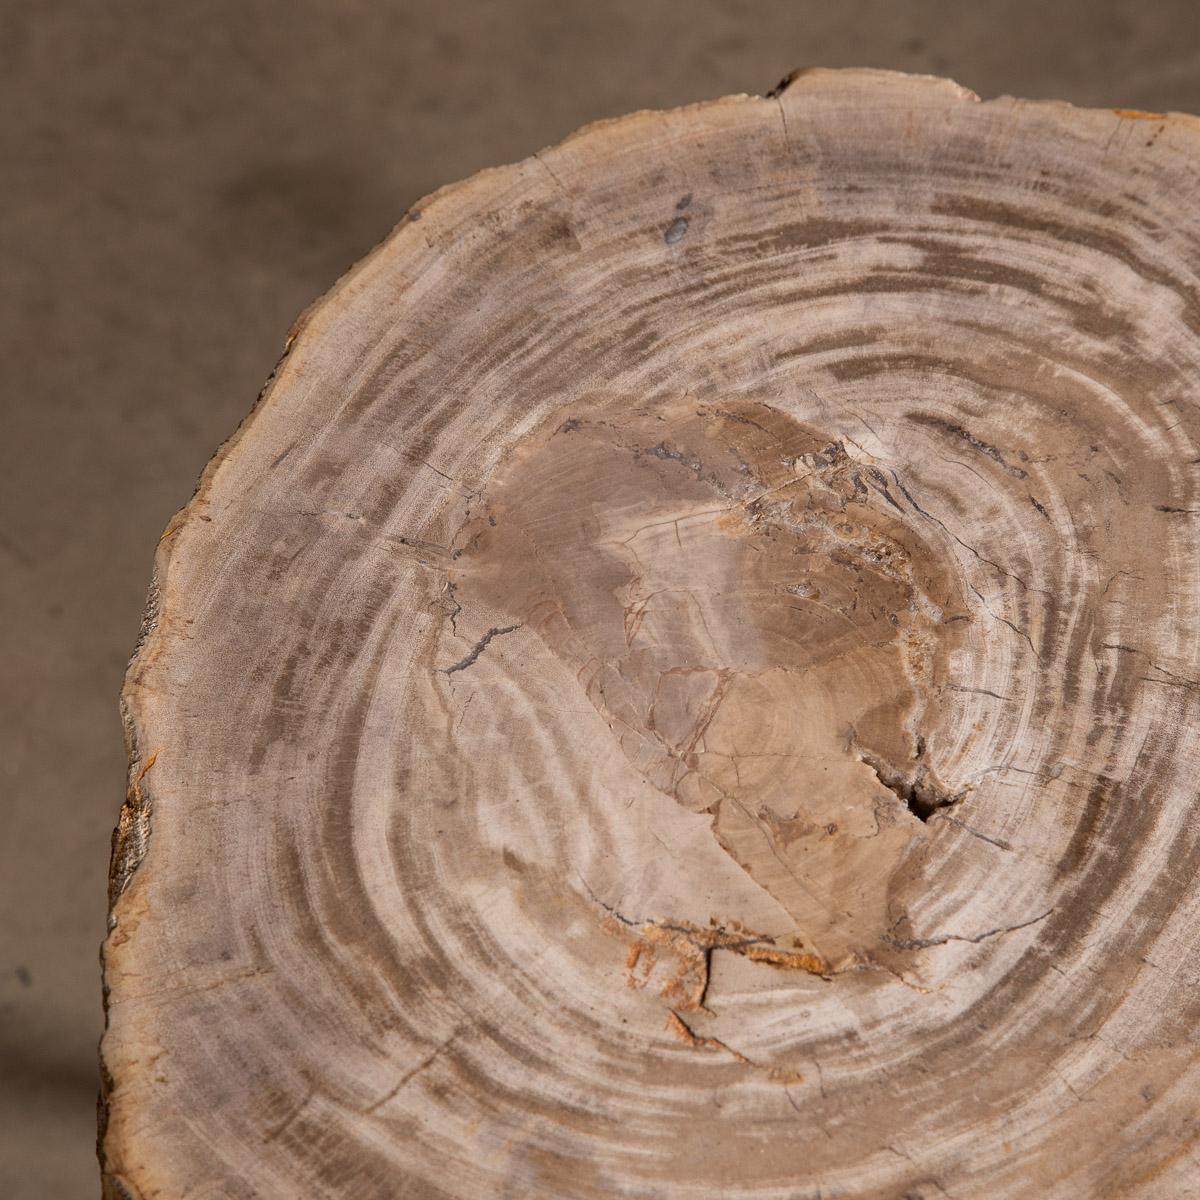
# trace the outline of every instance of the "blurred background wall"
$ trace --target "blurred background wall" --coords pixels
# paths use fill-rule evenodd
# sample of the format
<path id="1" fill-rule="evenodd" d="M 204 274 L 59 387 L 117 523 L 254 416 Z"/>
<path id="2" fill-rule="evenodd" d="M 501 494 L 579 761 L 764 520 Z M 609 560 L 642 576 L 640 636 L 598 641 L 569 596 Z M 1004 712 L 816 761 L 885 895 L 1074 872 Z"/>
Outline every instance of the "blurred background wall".
<path id="1" fill-rule="evenodd" d="M 108 837 L 124 792 L 124 768 L 116 694 L 136 635 L 155 542 L 216 446 L 244 416 L 279 354 L 291 320 L 425 193 L 487 165 L 519 159 L 592 119 L 731 93 L 766 91 L 793 66 L 870 65 L 949 75 L 987 97 L 1005 93 L 1103 106 L 1200 111 L 1200 5 L 1194 0 L 990 0 L 616 0 L 245 0 L 10 3 L 0 9 L 0 823 L 0 1198 L 50 1200 L 99 1194 L 92 1146 L 101 1012 L 97 949 L 103 935 Z"/>

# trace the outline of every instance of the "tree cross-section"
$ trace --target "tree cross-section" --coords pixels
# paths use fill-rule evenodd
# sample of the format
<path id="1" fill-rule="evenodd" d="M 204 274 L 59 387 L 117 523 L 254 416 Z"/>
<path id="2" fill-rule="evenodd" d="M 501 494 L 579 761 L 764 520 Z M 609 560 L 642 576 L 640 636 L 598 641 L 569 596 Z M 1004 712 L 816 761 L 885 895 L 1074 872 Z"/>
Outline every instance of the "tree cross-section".
<path id="1" fill-rule="evenodd" d="M 241 1197 L 478 1200 L 1185 1197 L 1200 1194 L 1200 812 L 1200 125 L 1186 117 L 977 98 L 950 82 L 870 71 L 808 71 L 773 92 L 600 123 L 521 163 L 481 174 L 425 200 L 302 320 L 266 393 L 162 538 L 147 626 L 124 691 L 131 780 L 114 847 L 102 1109 L 104 1184 L 111 1200 Z"/>

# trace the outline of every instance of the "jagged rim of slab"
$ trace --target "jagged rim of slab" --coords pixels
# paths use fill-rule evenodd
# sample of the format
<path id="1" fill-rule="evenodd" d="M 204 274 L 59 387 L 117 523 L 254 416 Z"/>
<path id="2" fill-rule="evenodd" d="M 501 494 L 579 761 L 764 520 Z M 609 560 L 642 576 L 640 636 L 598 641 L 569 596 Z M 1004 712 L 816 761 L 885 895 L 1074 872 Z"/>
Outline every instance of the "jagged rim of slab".
<path id="1" fill-rule="evenodd" d="M 204 468 L 189 500 L 173 514 L 158 542 L 138 639 L 126 669 L 120 700 L 128 766 L 127 793 L 113 834 L 108 880 L 108 928 L 101 950 L 104 1033 L 109 1029 L 109 955 L 116 959 L 121 952 L 109 943 L 117 923 L 116 906 L 149 851 L 152 804 L 144 778 L 155 757 L 143 758 L 139 742 L 138 673 L 160 644 L 163 604 L 173 553 L 195 522 L 195 513 L 215 487 L 217 477 L 262 414 L 286 375 L 287 362 L 295 345 L 319 335 L 319 319 L 384 255 L 394 251 L 410 226 L 479 186 L 517 176 L 546 153 L 666 116 L 692 118 L 737 105 L 775 103 L 785 92 L 805 90 L 815 93 L 831 85 L 857 84 L 865 95 L 875 86 L 892 86 L 904 82 L 942 91 L 948 104 L 1001 105 L 1015 103 L 1056 116 L 1066 123 L 1109 113 L 1121 118 L 1155 120 L 1189 132 L 1200 149 L 1200 116 L 1175 111 L 1154 112 L 1116 107 L 1083 106 L 1056 99 L 1024 100 L 1005 94 L 987 100 L 948 77 L 881 69 L 808 67 L 790 72 L 775 87 L 762 94 L 737 93 L 665 109 L 643 109 L 586 123 L 559 140 L 516 162 L 483 168 L 459 181 L 446 184 L 416 201 L 373 248 L 349 267 L 334 284 L 300 313 L 287 332 L 283 351 L 249 411 L 229 437 L 219 445 Z M 134 1200 L 120 1182 L 107 1174 L 103 1147 L 112 1079 L 105 1060 L 103 1034 L 99 1049 L 100 1083 L 97 1150 L 101 1165 L 103 1194 L 111 1200 Z"/>

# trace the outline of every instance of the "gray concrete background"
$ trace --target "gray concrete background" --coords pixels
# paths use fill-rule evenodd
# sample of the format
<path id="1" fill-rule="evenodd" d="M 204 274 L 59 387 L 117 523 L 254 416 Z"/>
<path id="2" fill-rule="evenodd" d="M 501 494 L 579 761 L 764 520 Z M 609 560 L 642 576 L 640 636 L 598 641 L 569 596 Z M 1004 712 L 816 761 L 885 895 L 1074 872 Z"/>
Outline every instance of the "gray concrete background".
<path id="1" fill-rule="evenodd" d="M 198 4 L 65 1 L 19 5 L 10 0 L 0 8 L 0 891 L 0 1198 L 45 1200 L 98 1194 L 93 1150 L 96 1044 L 101 1025 L 97 948 L 103 934 L 108 837 L 123 794 L 124 768 L 116 696 L 137 628 L 156 539 L 215 448 L 246 412 L 279 353 L 290 321 L 426 192 L 484 166 L 520 158 L 595 118 L 772 86 L 790 67 L 865 65 L 947 74 L 987 97 L 1003 93 L 1124 107 L 1200 111 L 1200 6 L 1194 0 L 983 2 L 930 0 L 644 0 L 580 3 L 569 0 L 211 0 Z"/>

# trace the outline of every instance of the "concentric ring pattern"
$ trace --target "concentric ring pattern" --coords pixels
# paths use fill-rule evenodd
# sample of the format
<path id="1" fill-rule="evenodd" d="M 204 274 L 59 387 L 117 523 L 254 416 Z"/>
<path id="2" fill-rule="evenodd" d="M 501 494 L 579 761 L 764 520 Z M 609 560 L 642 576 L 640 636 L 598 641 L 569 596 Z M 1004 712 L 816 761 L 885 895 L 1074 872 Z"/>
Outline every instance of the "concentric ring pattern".
<path id="1" fill-rule="evenodd" d="M 740 98 L 597 125 L 523 163 L 481 175 L 425 201 L 303 321 L 267 393 L 163 539 L 152 613 L 126 689 L 132 781 L 114 855 L 105 1145 L 112 1197 L 726 1198 L 1187 1196 L 1198 1193 L 1198 776 L 1200 433 L 1200 129 L 1192 119 L 976 98 L 944 81 L 867 72 L 808 72 L 771 98 Z"/>

